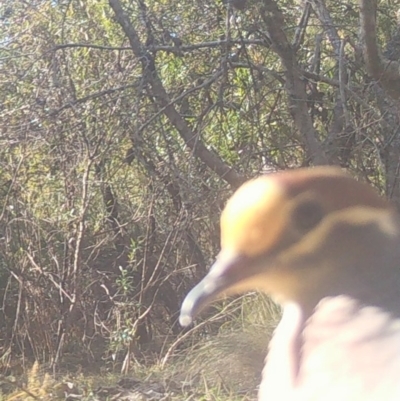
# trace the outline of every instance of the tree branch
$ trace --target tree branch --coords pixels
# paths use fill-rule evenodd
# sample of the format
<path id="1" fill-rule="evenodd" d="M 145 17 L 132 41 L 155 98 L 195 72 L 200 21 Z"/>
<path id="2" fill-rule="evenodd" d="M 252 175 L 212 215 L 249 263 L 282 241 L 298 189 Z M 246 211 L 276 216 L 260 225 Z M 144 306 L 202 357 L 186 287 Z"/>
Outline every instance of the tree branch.
<path id="1" fill-rule="evenodd" d="M 199 133 L 193 132 L 185 120 L 177 111 L 173 103 L 169 97 L 157 73 L 154 58 L 141 43 L 139 37 L 125 12 L 123 10 L 119 0 L 109 0 L 109 4 L 115 13 L 117 22 L 119 23 L 129 40 L 133 53 L 142 61 L 143 74 L 151 89 L 153 95 L 163 109 L 165 115 L 176 129 L 186 144 L 193 152 L 193 154 L 201 160 L 220 177 L 227 182 L 234 188 L 238 187 L 246 178 L 239 174 L 233 169 L 222 161 L 216 154 L 209 151 L 199 137 Z"/>
<path id="2" fill-rule="evenodd" d="M 374 79 L 378 81 L 384 90 L 394 99 L 400 99 L 400 66 L 399 62 L 388 60 L 383 57 L 378 47 L 376 35 L 376 15 L 377 7 L 376 0 L 360 0 L 360 16 L 361 38 L 363 49 L 364 58 L 368 72 Z"/>
<path id="3" fill-rule="evenodd" d="M 284 19 L 282 14 L 273 0 L 264 0 L 261 10 L 261 15 L 266 25 L 269 37 L 272 43 L 272 47 L 280 58 L 285 69 L 286 87 L 289 103 L 289 110 L 294 120 L 295 124 L 303 138 L 305 143 L 309 158 L 315 166 L 329 163 L 328 158 L 322 147 L 308 111 L 305 81 L 302 76 L 294 51 L 288 40 L 284 31 Z"/>

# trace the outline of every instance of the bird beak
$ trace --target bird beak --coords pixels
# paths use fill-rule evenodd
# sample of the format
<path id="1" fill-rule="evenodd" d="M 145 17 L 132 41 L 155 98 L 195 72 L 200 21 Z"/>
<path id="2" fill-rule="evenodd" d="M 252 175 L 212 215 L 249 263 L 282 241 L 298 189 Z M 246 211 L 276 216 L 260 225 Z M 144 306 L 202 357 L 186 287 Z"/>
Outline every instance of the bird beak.
<path id="1" fill-rule="evenodd" d="M 179 321 L 182 326 L 187 326 L 192 323 L 193 319 L 209 304 L 223 294 L 226 295 L 241 292 L 246 289 L 250 289 L 254 288 L 254 284 L 251 279 L 256 275 L 258 270 L 250 258 L 242 255 L 225 255 L 222 251 L 217 260 L 202 281 L 192 289 L 186 297 L 182 305 Z"/>

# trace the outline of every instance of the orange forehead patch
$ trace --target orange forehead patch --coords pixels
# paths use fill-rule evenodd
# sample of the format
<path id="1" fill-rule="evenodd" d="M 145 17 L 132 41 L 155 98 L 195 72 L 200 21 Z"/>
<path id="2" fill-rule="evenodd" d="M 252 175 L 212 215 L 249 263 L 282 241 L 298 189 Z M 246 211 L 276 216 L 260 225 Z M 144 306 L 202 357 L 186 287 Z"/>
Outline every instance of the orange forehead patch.
<path id="1" fill-rule="evenodd" d="M 288 208 L 290 204 L 303 194 L 307 193 L 317 201 L 321 203 L 327 213 L 357 206 L 363 206 L 386 209 L 393 208 L 386 200 L 377 195 L 374 189 L 367 185 L 353 179 L 347 174 L 337 168 L 329 167 L 317 167 L 319 168 L 293 170 L 262 176 L 248 182 L 241 186 L 228 202 L 222 214 L 221 221 L 221 234 L 222 250 L 252 256 L 256 256 L 269 251 L 281 240 L 284 231 L 290 223 L 289 221 Z"/>
<path id="2" fill-rule="evenodd" d="M 221 216 L 221 235 L 222 249 L 239 253 L 249 256 L 255 256 L 264 252 L 271 248 L 278 241 L 286 223 L 284 206 L 287 201 L 284 187 L 275 180 L 267 176 L 263 176 L 248 182 L 241 186 L 228 202 Z"/>

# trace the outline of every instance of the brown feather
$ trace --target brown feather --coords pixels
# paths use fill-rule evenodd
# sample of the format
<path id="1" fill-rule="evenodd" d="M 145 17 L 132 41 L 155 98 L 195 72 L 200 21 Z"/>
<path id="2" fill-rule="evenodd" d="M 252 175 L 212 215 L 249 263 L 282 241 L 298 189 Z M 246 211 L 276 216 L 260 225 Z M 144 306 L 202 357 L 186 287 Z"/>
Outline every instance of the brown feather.
<path id="1" fill-rule="evenodd" d="M 337 168 L 323 167 L 312 169 L 296 170 L 260 177 L 245 184 L 236 192 L 228 203 L 221 217 L 221 251 L 216 262 L 208 274 L 186 297 L 181 310 L 181 323 L 187 325 L 210 302 L 223 294 L 236 293 L 256 289 L 266 292 L 283 305 L 284 314 L 272 341 L 260 393 L 260 400 L 327 401 L 375 401 L 400 399 L 400 218 L 392 205 L 380 196 L 369 186 L 355 180 Z"/>

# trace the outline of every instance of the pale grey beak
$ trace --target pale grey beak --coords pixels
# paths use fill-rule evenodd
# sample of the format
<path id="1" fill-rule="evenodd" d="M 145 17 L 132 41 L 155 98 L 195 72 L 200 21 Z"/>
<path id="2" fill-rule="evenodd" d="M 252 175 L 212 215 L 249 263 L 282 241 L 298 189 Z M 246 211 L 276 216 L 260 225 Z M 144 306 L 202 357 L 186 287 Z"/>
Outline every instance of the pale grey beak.
<path id="1" fill-rule="evenodd" d="M 192 289 L 186 297 L 182 305 L 179 319 L 181 326 L 187 326 L 191 324 L 193 320 L 205 307 L 232 287 L 236 283 L 242 280 L 251 274 L 251 269 L 242 267 L 249 262 L 249 258 L 242 256 L 235 256 L 225 257 L 219 254 L 219 257 L 203 280 Z"/>

